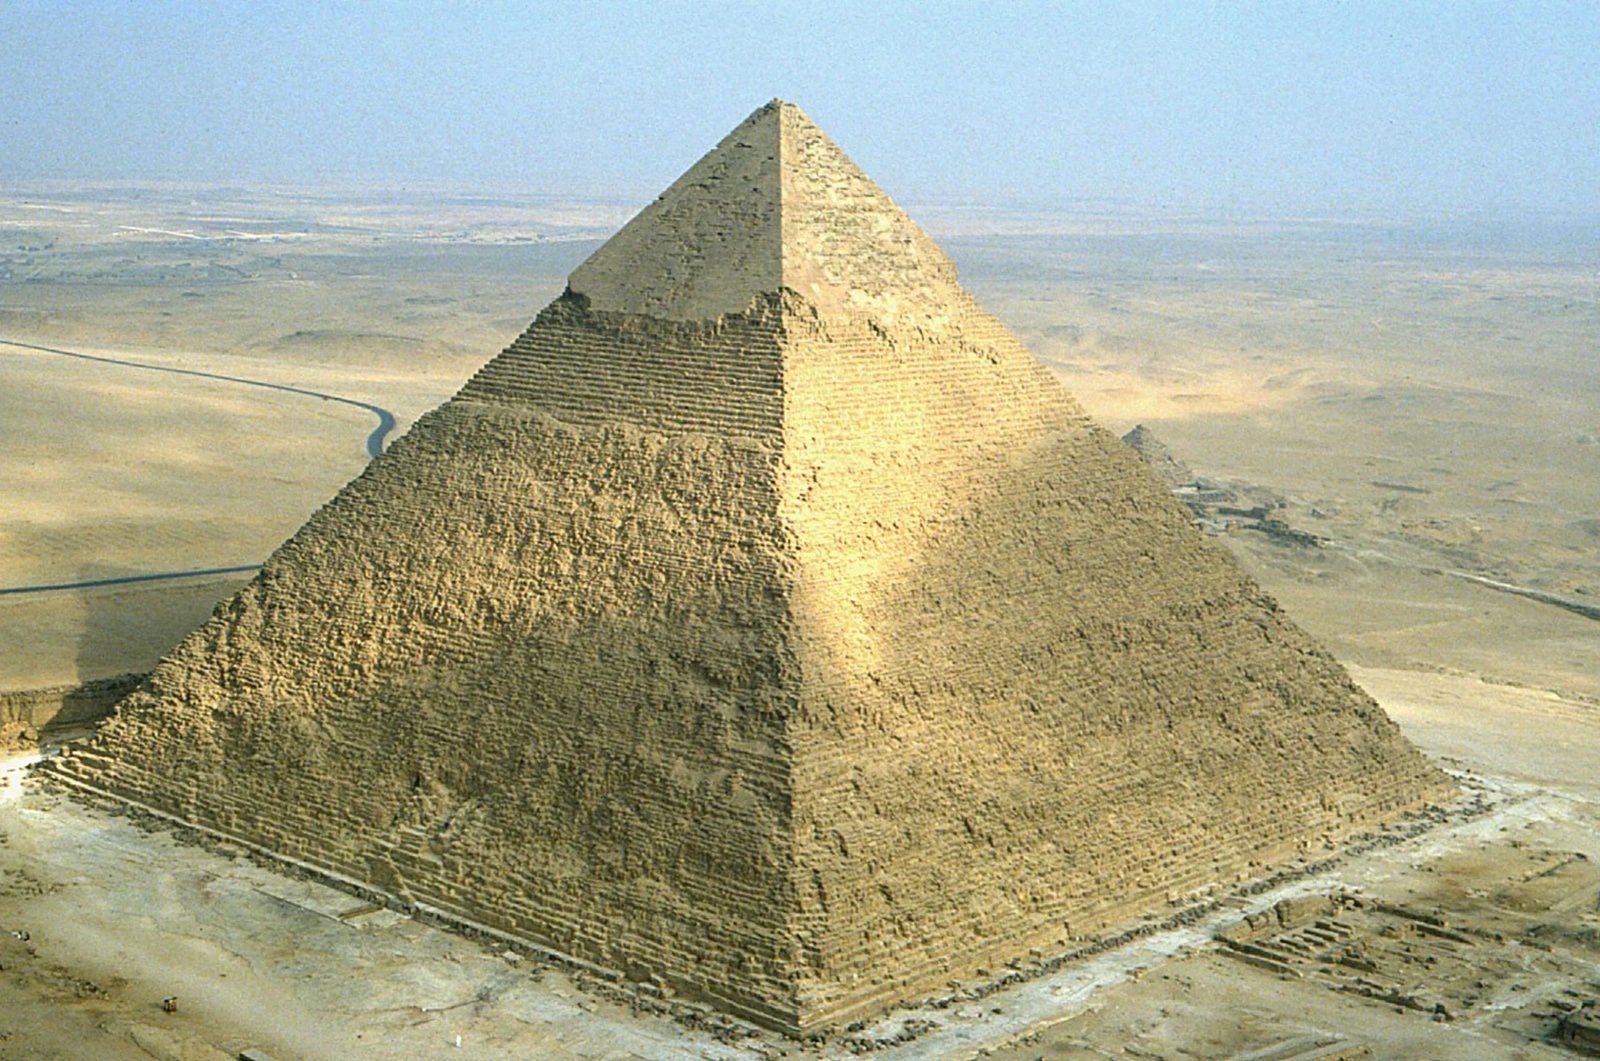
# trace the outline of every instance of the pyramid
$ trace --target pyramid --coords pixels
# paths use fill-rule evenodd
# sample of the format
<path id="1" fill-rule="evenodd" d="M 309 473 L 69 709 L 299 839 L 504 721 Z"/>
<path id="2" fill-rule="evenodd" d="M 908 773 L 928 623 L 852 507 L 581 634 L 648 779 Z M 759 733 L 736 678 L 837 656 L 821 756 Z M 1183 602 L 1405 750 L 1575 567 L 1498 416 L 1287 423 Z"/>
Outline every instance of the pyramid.
<path id="1" fill-rule="evenodd" d="M 1447 786 L 1380 710 L 1192 521 L 1130 449 L 1094 424 L 1046 370 L 960 288 L 951 260 L 797 108 L 777 100 L 757 111 L 572 274 L 569 287 L 522 335 L 326 504 L 57 771 L 70 780 L 254 845 L 458 926 L 494 933 L 673 990 L 791 1034 L 829 1027 L 1164 908 L 1174 896 L 1253 873 L 1442 794 Z"/>
<path id="2" fill-rule="evenodd" d="M 1141 423 L 1122 436 L 1122 441 L 1134 449 L 1158 478 L 1171 488 L 1195 483 L 1195 475 L 1186 463 L 1177 458 L 1172 452 L 1151 430 Z"/>

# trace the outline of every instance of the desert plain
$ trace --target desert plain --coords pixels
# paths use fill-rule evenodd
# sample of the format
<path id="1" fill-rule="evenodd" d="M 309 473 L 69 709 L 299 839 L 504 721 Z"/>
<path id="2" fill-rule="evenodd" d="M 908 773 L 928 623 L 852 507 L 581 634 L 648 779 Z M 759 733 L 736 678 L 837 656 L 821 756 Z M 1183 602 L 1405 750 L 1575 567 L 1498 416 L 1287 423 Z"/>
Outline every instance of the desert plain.
<path id="1" fill-rule="evenodd" d="M 1172 914 L 1121 940 L 1089 941 L 1068 962 L 1051 955 L 814 1043 L 786 1040 L 541 959 L 454 936 L 214 844 L 67 797 L 25 770 L 82 731 L 0 715 L 9 757 L 0 785 L 0 1057 L 539 1057 L 1568 1057 L 1600 988 L 1600 294 L 1593 229 L 1565 218 L 1223 218 L 1083 203 L 1006 208 L 911 202 L 906 207 L 958 262 L 964 283 L 1113 431 L 1142 424 L 1190 470 L 1176 486 L 1208 528 L 1461 785 L 1460 799 L 1339 852 L 1315 850 L 1271 882 L 1174 898 Z M 514 337 L 637 203 L 408 190 L 33 185 L 0 193 L 0 703 L 147 670 L 398 431 L 449 395 Z"/>

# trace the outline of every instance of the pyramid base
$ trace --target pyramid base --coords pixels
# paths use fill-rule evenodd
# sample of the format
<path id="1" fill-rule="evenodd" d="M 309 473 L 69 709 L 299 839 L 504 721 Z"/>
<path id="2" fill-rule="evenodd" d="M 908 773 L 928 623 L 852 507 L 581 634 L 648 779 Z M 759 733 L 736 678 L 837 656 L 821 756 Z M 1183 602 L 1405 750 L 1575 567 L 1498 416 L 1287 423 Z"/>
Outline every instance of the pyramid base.
<path id="1" fill-rule="evenodd" d="M 72 795 L 111 802 L 145 817 L 227 844 L 358 898 L 474 940 L 492 941 L 569 970 L 583 972 L 607 983 L 624 985 L 635 981 L 624 972 L 591 962 L 539 941 L 484 924 L 461 911 L 392 892 L 329 867 L 290 856 L 247 839 L 176 815 L 51 767 L 46 776 L 72 790 Z M 825 1034 L 853 1022 L 881 1015 L 898 1004 L 947 994 L 955 981 L 946 969 L 910 970 L 870 991 L 813 1011 L 786 1012 L 713 993 L 669 975 L 657 978 L 673 987 L 675 1002 L 709 1007 L 750 1024 L 795 1039 Z M 1176 922 L 1183 912 L 1212 905 L 1204 902 L 1175 903 L 1154 891 L 1094 911 L 1076 933 L 1080 945 L 1037 960 L 1043 972 L 1101 952 Z M 1300 852 L 1301 844 L 1288 843 L 1248 855 L 1232 875 L 1235 888 L 1269 881 Z M 1020 940 L 997 945 L 965 962 L 979 981 L 1001 986 L 1002 980 L 975 971 L 1010 965 L 1025 955 L 1037 955 L 1058 949 L 1056 942 Z M 1353 824 L 1338 843 L 1361 831 L 1398 821 L 1458 792 L 1446 784 L 1377 820 Z M 1187 895 L 1224 883 L 1213 874 L 1187 882 Z M 1162 921 L 1147 920 L 1163 908 L 1172 911 Z M 1251 865 L 1259 868 L 1256 873 L 1240 877 Z M 1185 885 L 1176 881 L 1166 892 Z"/>
<path id="2" fill-rule="evenodd" d="M 1305 842 L 1286 841 L 1243 854 L 1207 873 L 1191 875 L 1114 903 L 1106 903 L 1074 919 L 1071 946 L 1063 946 L 1055 931 L 1032 938 L 1010 939 L 964 956 L 963 970 L 954 972 L 944 965 L 909 969 L 865 994 L 852 995 L 824 1007 L 803 1012 L 798 1025 L 801 1034 L 812 1035 L 883 1015 L 898 1005 L 939 998 L 976 987 L 996 989 L 1054 971 L 1073 961 L 1083 960 L 1148 934 L 1186 923 L 1185 915 L 1210 910 L 1223 898 L 1245 891 L 1256 892 L 1276 881 L 1295 878 L 1294 862 L 1306 854 Z M 1323 834 L 1330 847 L 1323 858 L 1339 858 L 1361 834 L 1396 824 L 1460 795 L 1454 785 L 1447 782 L 1429 788 L 1412 801 L 1386 809 L 1379 817 L 1349 822 L 1341 832 Z M 1019 963 L 1034 963 L 1034 973 L 1015 972 Z M 1220 890 L 1218 897 L 1201 897 L 1199 893 Z"/>
<path id="3" fill-rule="evenodd" d="M 607 983 L 622 985 L 635 982 L 626 973 L 576 957 L 547 944 L 484 924 L 458 911 L 394 893 L 331 868 L 290 856 L 239 836 L 177 816 L 123 794 L 87 782 L 57 769 L 49 769 L 47 778 L 70 789 L 75 797 L 112 803 L 150 819 L 203 836 L 210 841 L 244 849 L 257 858 L 274 863 L 368 903 L 376 904 L 421 922 L 476 940 L 492 941 L 568 970 L 583 972 Z M 751 1005 L 747 1001 L 714 994 L 668 977 L 659 978 L 673 987 L 675 1002 L 709 1007 L 755 1026 L 795 1038 L 815 1033 L 818 1024 L 803 1026 L 794 1014 Z"/>

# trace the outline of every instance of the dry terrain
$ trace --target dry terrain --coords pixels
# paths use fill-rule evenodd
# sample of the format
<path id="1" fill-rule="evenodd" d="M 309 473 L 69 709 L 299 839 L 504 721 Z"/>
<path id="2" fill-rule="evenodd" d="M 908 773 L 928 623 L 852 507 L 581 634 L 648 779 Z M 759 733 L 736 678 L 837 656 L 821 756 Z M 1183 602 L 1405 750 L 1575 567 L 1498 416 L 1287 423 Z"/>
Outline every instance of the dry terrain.
<path id="1" fill-rule="evenodd" d="M 1207 519 L 1293 617 L 1330 647 L 1427 753 L 1463 778 L 1464 798 L 1417 831 L 1389 833 L 1335 860 L 1310 851 L 1300 873 L 1256 894 L 1213 894 L 1168 925 L 1068 964 L 1000 972 L 1006 989 L 897 1013 L 819 1045 L 786 1043 L 523 956 L 504 955 L 256 864 L 235 848 L 198 848 L 7 773 L 0 791 L 0 1057 L 213 1057 L 255 1047 L 274 1057 L 419 1057 L 460 1047 L 461 1057 L 801 1057 L 869 1050 L 878 1057 L 1560 1056 L 1560 1023 L 1600 987 L 1600 624 L 1600 301 L 1591 252 L 1570 228 L 1292 221 L 1246 226 L 1187 219 L 913 210 L 962 267 L 963 281 L 1111 428 L 1145 424 L 1219 497 Z M 15 188 L 0 197 L 0 341 L 0 387 L 0 590 L 254 565 L 365 463 L 373 412 L 299 392 L 338 396 L 392 411 L 402 429 L 513 338 L 628 209 L 614 204 L 199 189 Z M 0 595 L 0 694 L 144 670 L 249 574 L 240 572 Z"/>

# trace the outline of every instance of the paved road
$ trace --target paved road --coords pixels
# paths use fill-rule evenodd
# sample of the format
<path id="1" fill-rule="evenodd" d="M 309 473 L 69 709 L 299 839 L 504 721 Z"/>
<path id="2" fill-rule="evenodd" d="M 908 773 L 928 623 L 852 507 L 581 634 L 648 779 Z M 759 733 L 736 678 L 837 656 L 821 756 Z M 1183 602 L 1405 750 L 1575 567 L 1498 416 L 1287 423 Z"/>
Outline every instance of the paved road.
<path id="1" fill-rule="evenodd" d="M 13 587 L 0 587 L 0 595 L 22 594 L 91 588 L 123 584 L 259 571 L 261 563 L 237 566 L 133 575 L 64 583 Z"/>
<path id="2" fill-rule="evenodd" d="M 352 406 L 368 411 L 377 417 L 378 425 L 365 440 L 368 456 L 375 458 L 381 453 L 386 436 L 396 425 L 396 418 L 390 411 L 371 403 L 287 385 L 196 370 L 185 369 L 88 354 L 4 339 L 0 339 L 0 345 L 123 367 L 190 376 L 284 392 Z M 261 564 L 132 575 L 65 583 L 9 587 L 0 587 L 0 595 L 7 595 L 83 589 L 114 585 L 258 571 Z"/>
<path id="3" fill-rule="evenodd" d="M 0 345 L 8 346 L 95 362 L 150 371 L 184 375 L 279 391 L 357 407 L 375 415 L 379 423 L 366 440 L 366 449 L 369 457 L 377 457 L 382 451 L 385 438 L 396 425 L 396 418 L 390 411 L 374 404 L 344 397 L 287 385 L 197 370 L 185 369 L 94 355 L 9 340 L 0 339 Z"/>
<path id="4" fill-rule="evenodd" d="M 1467 572 L 1448 570 L 1446 574 L 1502 592 L 1553 605 L 1594 620 L 1600 620 L 1600 603 L 1576 599 L 1572 597 L 1510 584 Z"/>

